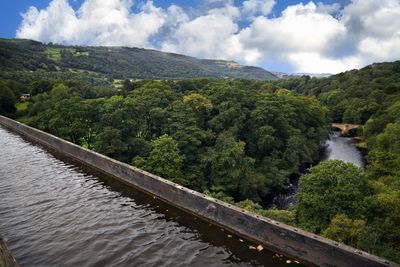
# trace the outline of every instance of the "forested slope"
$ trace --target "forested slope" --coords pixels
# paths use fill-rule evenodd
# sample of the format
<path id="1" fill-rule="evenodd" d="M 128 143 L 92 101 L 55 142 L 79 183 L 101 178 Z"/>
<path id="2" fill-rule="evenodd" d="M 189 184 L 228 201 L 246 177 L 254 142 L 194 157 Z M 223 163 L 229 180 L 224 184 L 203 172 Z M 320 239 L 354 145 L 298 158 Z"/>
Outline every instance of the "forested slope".
<path id="1" fill-rule="evenodd" d="M 330 110 L 332 121 L 361 124 L 365 124 L 371 116 L 381 112 L 400 99 L 400 61 L 389 63 L 378 63 L 367 66 L 359 70 L 354 70 L 334 75 L 328 78 L 318 79 L 307 76 L 291 79 L 275 81 L 275 84 L 303 94 L 317 96 Z"/>
<path id="2" fill-rule="evenodd" d="M 349 166 L 343 166 L 339 163 L 323 164 L 311 170 L 311 174 L 302 177 L 300 187 L 300 204 L 298 208 L 298 221 L 304 227 L 310 230 L 322 233 L 329 237 L 400 262 L 400 61 L 389 63 L 381 63 L 373 64 L 362 69 L 350 71 L 322 79 L 311 79 L 307 76 L 295 79 L 276 81 L 275 85 L 285 87 L 302 94 L 316 96 L 328 107 L 332 120 L 338 122 L 364 124 L 364 129 L 359 134 L 365 141 L 368 150 L 366 172 L 362 173 Z M 352 181 L 348 189 L 344 190 L 344 181 Z M 327 192 L 332 192 L 324 198 L 320 195 Z M 338 199 L 343 201 L 332 201 L 331 197 Z M 337 180 L 335 184 L 330 179 Z M 352 202 L 346 203 L 346 199 Z"/>
<path id="3" fill-rule="evenodd" d="M 214 60 L 204 60 L 182 55 L 139 48 L 117 47 L 96 47 L 66 46 L 47 44 L 29 40 L 11 39 L 0 39 L 0 71 L 2 78 L 11 78 L 14 71 L 33 71 L 45 76 L 47 72 L 53 72 L 56 76 L 68 75 L 68 72 L 77 73 L 85 72 L 84 75 L 91 75 L 95 79 L 99 75 L 111 79 L 141 79 L 145 78 L 162 79 L 171 79 L 194 78 L 198 77 L 207 78 L 248 79 L 267 80 L 278 79 L 275 75 L 261 68 L 242 66 L 232 61 Z"/>

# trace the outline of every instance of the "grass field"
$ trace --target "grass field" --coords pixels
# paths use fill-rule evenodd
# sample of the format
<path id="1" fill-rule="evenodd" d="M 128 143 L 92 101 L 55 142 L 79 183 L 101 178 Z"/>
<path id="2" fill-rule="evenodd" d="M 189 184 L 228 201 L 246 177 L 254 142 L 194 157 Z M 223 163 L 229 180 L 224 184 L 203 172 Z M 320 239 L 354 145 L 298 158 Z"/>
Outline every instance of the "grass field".
<path id="1" fill-rule="evenodd" d="M 17 111 L 23 111 L 27 110 L 28 106 L 28 102 L 20 102 L 16 104 Z"/>
<path id="2" fill-rule="evenodd" d="M 55 61 L 60 61 L 61 59 L 61 49 L 57 48 L 46 48 L 45 52 L 44 52 L 47 56 L 50 60 L 51 59 Z"/>
<path id="3" fill-rule="evenodd" d="M 49 59 L 56 61 L 61 61 L 61 51 L 64 50 L 71 52 L 75 57 L 89 56 L 89 52 L 85 51 L 79 51 L 75 49 L 69 48 L 65 49 L 59 48 L 46 48 L 45 53 Z"/>

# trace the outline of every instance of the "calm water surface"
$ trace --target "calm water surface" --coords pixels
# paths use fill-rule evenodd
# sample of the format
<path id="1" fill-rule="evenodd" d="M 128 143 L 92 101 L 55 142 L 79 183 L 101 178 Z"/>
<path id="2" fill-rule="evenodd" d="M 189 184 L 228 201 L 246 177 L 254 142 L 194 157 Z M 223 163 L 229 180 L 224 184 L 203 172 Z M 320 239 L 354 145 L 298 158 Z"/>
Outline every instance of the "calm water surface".
<path id="1" fill-rule="evenodd" d="M 284 256 L 265 250 L 259 252 L 248 247 L 258 245 L 247 241 L 163 203 L 152 197 L 118 183 L 77 163 L 48 152 L 41 147 L 28 142 L 17 135 L 0 128 L 0 235 L 4 237 L 17 260 L 21 266 L 244 266 L 304 266 Z"/>

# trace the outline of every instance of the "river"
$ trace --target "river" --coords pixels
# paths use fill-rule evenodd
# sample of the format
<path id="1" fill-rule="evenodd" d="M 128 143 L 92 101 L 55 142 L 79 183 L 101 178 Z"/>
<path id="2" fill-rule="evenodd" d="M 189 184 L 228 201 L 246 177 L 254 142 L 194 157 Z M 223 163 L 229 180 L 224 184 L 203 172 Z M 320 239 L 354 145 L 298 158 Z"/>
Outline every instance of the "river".
<path id="1" fill-rule="evenodd" d="M 153 197 L 119 183 L 76 162 L 49 151 L 25 140 L 19 136 L 0 127 L 0 235 L 4 237 L 20 266 L 204 266 L 305 266 L 287 257 L 265 249 L 260 252 L 255 249 L 257 245 L 166 204 Z"/>
<path id="2" fill-rule="evenodd" d="M 323 144 L 321 154 L 320 160 L 323 161 L 336 159 L 341 160 L 352 163 L 362 169 L 364 169 L 365 165 L 364 159 L 362 154 L 360 150 L 356 148 L 355 144 L 352 138 L 348 137 L 342 137 L 338 131 L 333 131 L 330 135 L 328 140 Z M 299 176 L 300 175 L 296 174 L 291 176 L 291 183 L 287 190 L 281 194 L 277 195 L 273 200 L 273 204 L 276 208 L 281 209 L 287 209 L 291 207 L 297 203 L 297 196 Z"/>
<path id="3" fill-rule="evenodd" d="M 328 160 L 332 160 L 336 159 L 341 160 L 352 163 L 364 170 L 365 165 L 363 156 L 360 150 L 356 148 L 353 139 L 349 137 L 344 137 L 340 136 L 340 132 L 336 131 L 330 135 L 330 139 L 326 141 L 324 148 L 323 154 L 321 158 L 322 161 Z"/>

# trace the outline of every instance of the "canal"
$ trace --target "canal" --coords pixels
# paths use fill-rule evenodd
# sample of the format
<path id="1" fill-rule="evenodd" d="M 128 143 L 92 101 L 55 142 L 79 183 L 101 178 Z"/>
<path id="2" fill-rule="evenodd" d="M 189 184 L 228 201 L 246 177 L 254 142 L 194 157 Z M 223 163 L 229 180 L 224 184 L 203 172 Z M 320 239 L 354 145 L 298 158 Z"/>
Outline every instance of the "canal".
<path id="1" fill-rule="evenodd" d="M 19 136 L 0 127 L 0 235 L 5 239 L 20 266 L 279 266 L 305 266 L 297 261 L 265 249 L 258 251 L 256 244 L 246 240 L 164 203 L 153 197 L 119 183 L 109 177 L 62 156 L 46 150 L 41 146 L 28 142 Z"/>

